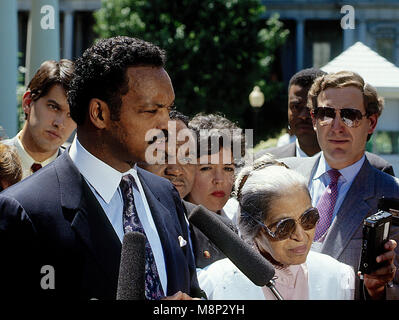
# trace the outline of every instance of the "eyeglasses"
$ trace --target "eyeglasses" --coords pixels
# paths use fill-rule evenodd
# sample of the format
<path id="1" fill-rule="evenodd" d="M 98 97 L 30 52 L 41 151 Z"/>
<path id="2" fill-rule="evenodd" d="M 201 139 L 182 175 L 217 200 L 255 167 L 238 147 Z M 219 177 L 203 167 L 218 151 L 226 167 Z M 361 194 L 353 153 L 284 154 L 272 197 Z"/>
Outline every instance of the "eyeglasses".
<path id="1" fill-rule="evenodd" d="M 325 126 L 330 125 L 333 121 L 338 111 L 340 113 L 340 117 L 346 126 L 353 128 L 358 127 L 363 117 L 367 116 L 367 114 L 362 114 L 360 110 L 356 109 L 348 108 L 337 109 L 330 107 L 322 106 L 324 107 L 316 107 L 312 112 L 314 116 L 319 122 L 321 126 Z"/>
<path id="2" fill-rule="evenodd" d="M 268 227 L 265 224 L 251 216 L 251 218 L 263 227 L 272 238 L 278 241 L 284 240 L 290 237 L 294 232 L 296 228 L 296 224 L 298 220 L 304 230 L 309 230 L 314 229 L 319 219 L 319 214 L 317 208 L 312 207 L 308 209 L 296 220 L 292 218 L 287 218 L 280 220 L 273 224 Z"/>

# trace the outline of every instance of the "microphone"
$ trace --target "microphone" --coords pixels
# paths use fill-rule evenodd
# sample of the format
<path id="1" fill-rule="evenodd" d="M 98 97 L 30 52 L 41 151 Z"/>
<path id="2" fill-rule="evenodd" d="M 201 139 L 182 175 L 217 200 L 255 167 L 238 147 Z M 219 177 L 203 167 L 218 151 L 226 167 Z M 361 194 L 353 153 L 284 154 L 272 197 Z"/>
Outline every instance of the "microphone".
<path id="1" fill-rule="evenodd" d="M 218 218 L 216 214 L 199 205 L 189 215 L 189 222 L 193 224 L 211 240 L 252 282 L 258 286 L 269 286 L 271 281 L 275 274 L 274 267 L 258 252 L 245 242 Z"/>
<path id="2" fill-rule="evenodd" d="M 145 237 L 142 233 L 136 232 L 127 232 L 124 236 L 122 245 L 120 267 L 118 281 L 117 295 L 116 300 L 145 300 Z"/>

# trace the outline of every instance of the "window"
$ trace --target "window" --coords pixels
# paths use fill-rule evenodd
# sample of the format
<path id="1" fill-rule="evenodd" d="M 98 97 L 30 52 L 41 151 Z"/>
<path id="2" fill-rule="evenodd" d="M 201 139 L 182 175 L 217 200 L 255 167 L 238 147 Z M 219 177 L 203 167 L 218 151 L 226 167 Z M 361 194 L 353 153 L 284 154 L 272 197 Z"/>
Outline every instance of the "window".
<path id="1" fill-rule="evenodd" d="M 327 42 L 314 42 L 313 45 L 313 67 L 315 68 L 319 68 L 325 65 L 330 61 L 331 55 L 331 44 Z"/>

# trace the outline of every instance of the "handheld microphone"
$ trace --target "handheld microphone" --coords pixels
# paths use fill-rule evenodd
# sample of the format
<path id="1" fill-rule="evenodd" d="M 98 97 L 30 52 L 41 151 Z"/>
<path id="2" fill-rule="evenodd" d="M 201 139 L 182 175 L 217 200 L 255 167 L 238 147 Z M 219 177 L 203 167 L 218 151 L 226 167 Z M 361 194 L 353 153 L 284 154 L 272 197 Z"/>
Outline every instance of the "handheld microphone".
<path id="1" fill-rule="evenodd" d="M 117 295 L 116 300 L 145 300 L 145 237 L 142 233 L 136 232 L 129 232 L 124 235 L 122 246 L 120 266 L 118 281 Z"/>
<path id="2" fill-rule="evenodd" d="M 272 278 L 274 277 L 275 273 L 274 267 L 258 252 L 245 242 L 219 219 L 216 214 L 199 205 L 189 215 L 189 222 L 193 224 L 211 240 L 252 282 L 258 286 L 264 286 L 266 285 L 270 287 Z"/>

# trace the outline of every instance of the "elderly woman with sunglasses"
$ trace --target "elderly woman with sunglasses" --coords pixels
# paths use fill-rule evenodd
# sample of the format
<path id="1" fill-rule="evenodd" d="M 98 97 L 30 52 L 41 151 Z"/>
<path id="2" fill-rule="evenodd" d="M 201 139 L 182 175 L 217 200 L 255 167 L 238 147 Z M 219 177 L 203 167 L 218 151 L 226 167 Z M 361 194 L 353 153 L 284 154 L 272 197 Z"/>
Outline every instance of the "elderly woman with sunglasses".
<path id="1" fill-rule="evenodd" d="M 275 266 L 275 280 L 277 289 L 284 299 L 290 300 L 323 299 L 353 299 L 355 278 L 353 269 L 349 266 L 341 263 L 327 255 L 310 251 L 315 231 L 315 227 L 319 217 L 317 209 L 311 206 L 311 201 L 305 178 L 276 161 L 264 156 L 257 161 L 253 166 L 246 167 L 240 172 L 235 185 L 240 208 L 238 226 L 241 237 L 247 241 Z M 256 287 L 229 259 L 223 259 L 210 265 L 198 275 L 201 288 L 207 293 L 209 299 L 276 299 L 268 287 Z"/>

